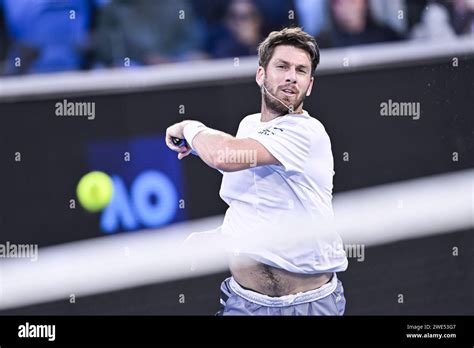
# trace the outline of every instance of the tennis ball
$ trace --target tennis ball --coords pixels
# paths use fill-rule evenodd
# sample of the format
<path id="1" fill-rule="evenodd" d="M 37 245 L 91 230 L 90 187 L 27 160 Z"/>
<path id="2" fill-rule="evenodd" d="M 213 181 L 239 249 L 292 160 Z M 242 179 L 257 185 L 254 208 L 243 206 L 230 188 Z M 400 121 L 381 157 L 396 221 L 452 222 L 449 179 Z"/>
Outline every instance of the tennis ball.
<path id="1" fill-rule="evenodd" d="M 98 171 L 93 171 L 83 176 L 77 186 L 76 193 L 79 201 L 83 208 L 90 212 L 98 212 L 107 206 L 111 200 L 113 192 L 113 183 L 110 177 L 105 173 Z"/>

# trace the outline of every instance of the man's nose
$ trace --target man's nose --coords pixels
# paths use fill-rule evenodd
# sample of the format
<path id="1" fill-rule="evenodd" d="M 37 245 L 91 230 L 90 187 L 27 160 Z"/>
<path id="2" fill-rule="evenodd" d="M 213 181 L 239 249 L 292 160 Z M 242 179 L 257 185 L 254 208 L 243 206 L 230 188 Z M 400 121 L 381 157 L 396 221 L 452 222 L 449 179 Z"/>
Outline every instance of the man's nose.
<path id="1" fill-rule="evenodd" d="M 295 83 L 296 83 L 296 72 L 295 68 L 291 68 L 287 70 L 286 78 L 286 82 Z"/>

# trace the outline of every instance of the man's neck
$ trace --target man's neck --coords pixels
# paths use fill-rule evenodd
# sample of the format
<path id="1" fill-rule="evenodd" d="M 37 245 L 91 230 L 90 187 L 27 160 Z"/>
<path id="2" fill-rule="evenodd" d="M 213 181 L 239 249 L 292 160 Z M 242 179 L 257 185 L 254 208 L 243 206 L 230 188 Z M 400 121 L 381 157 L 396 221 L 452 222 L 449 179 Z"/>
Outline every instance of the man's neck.
<path id="1" fill-rule="evenodd" d="M 280 117 L 289 114 L 289 110 L 287 113 L 283 114 L 277 112 L 273 110 L 268 108 L 264 102 L 262 102 L 261 113 L 261 117 L 260 121 L 263 122 L 268 122 L 278 117 Z M 303 107 L 301 104 L 300 107 L 296 110 L 292 112 L 291 113 L 292 114 L 302 114 L 303 112 Z"/>

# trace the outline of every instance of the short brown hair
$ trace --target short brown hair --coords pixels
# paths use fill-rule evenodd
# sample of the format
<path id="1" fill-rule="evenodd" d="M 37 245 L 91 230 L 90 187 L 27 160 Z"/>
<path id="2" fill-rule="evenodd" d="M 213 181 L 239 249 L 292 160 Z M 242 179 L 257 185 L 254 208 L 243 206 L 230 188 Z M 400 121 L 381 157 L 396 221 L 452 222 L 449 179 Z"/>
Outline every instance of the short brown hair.
<path id="1" fill-rule="evenodd" d="M 290 28 L 285 28 L 280 31 L 273 31 L 268 36 L 258 47 L 259 65 L 266 69 L 268 64 L 272 57 L 275 47 L 282 45 L 287 45 L 296 47 L 305 50 L 310 56 L 312 65 L 311 70 L 311 75 L 313 75 L 320 60 L 319 48 L 314 38 L 299 27 L 294 27 Z"/>

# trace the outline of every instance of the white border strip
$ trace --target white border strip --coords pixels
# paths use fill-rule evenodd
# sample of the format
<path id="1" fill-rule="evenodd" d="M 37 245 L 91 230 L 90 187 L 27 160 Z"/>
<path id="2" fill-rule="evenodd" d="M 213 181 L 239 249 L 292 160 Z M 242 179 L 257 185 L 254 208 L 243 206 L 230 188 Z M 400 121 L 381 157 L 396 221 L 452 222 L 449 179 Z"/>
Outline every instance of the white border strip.
<path id="1" fill-rule="evenodd" d="M 13 101 L 23 99 L 39 99 L 51 96 L 107 94 L 132 90 L 139 91 L 151 89 L 168 88 L 198 83 L 216 83 L 230 81 L 237 79 L 253 79 L 258 65 L 256 57 L 239 58 L 238 65 L 234 59 L 186 62 L 147 67 L 114 69 L 83 72 L 70 72 L 41 75 L 30 75 L 18 77 L 6 77 L 0 79 L 0 101 Z M 454 56 L 474 55 L 474 36 L 459 39 L 436 41 L 406 41 L 399 43 L 390 43 L 323 50 L 321 54 L 321 64 L 317 70 L 317 74 L 340 73 L 375 68 L 373 67 L 407 64 L 412 64 L 416 61 L 449 58 L 449 63 Z"/>

